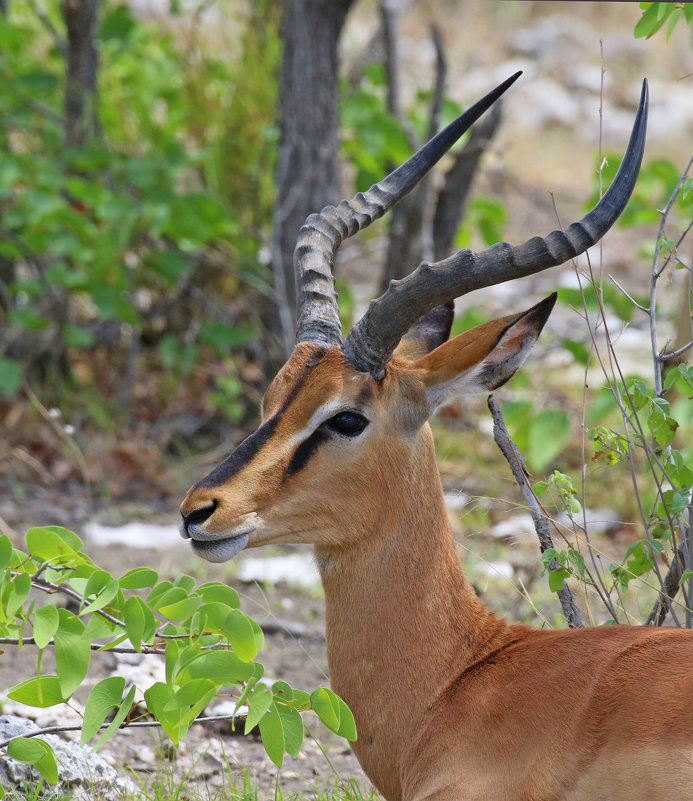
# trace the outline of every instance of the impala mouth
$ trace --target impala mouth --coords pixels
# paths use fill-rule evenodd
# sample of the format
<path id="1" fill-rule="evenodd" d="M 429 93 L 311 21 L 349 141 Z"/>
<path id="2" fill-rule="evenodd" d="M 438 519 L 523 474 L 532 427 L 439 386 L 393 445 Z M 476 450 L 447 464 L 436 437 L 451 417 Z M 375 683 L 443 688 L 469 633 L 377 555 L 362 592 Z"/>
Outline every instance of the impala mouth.
<path id="1" fill-rule="evenodd" d="M 253 514 L 226 533 L 220 534 L 206 531 L 202 524 L 181 525 L 181 535 L 185 538 L 191 540 L 191 544 L 195 553 L 210 562 L 220 563 L 231 559 L 247 546 L 250 535 L 255 529 L 257 525 L 257 515 Z"/>

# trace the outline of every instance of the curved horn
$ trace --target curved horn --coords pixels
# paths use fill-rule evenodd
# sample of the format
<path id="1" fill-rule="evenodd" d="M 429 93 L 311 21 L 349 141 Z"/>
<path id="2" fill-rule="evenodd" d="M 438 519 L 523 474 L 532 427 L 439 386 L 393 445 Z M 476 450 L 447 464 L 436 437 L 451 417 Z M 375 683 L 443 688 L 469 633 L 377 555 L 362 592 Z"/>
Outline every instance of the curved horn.
<path id="1" fill-rule="evenodd" d="M 341 344 L 341 329 L 334 286 L 333 262 L 336 252 L 343 240 L 363 229 L 380 217 L 412 189 L 482 114 L 516 81 L 522 72 L 517 72 L 452 122 L 392 173 L 364 193 L 359 193 L 350 201 L 343 200 L 336 206 L 327 206 L 318 214 L 310 215 L 299 232 L 294 255 L 294 266 L 297 290 L 297 309 L 296 342 L 317 341 L 331 346 Z"/>
<path id="2" fill-rule="evenodd" d="M 612 183 L 597 205 L 580 220 L 564 230 L 555 230 L 545 237 L 535 237 L 518 246 L 513 246 L 505 242 L 498 243 L 481 252 L 462 250 L 448 258 L 435 263 L 422 262 L 411 274 L 400 280 L 393 280 L 384 294 L 372 302 L 363 317 L 350 331 L 343 345 L 344 352 L 353 367 L 362 372 L 370 372 L 377 381 L 383 377 L 385 367 L 401 338 L 416 320 L 436 305 L 474 290 L 532 274 L 560 264 L 582 253 L 597 242 L 613 224 L 626 206 L 636 182 L 644 150 L 648 107 L 648 85 L 645 79 L 627 151 Z"/>

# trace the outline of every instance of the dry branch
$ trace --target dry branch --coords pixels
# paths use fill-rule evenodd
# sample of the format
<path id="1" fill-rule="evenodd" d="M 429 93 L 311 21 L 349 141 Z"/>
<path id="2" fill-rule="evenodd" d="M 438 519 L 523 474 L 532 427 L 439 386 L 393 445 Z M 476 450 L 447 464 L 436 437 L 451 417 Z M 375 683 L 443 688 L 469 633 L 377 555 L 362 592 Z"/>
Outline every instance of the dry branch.
<path id="1" fill-rule="evenodd" d="M 538 502 L 527 480 L 529 475 L 521 454 L 511 437 L 506 427 L 500 406 L 492 394 L 488 399 L 488 406 L 493 418 L 494 439 L 507 461 L 530 512 L 540 544 L 541 553 L 554 546 L 548 520 L 542 511 Z M 585 626 L 579 607 L 571 590 L 564 581 L 562 588 L 557 592 L 565 618 L 572 629 Z M 555 559 L 549 565 L 550 571 L 561 567 Z"/>

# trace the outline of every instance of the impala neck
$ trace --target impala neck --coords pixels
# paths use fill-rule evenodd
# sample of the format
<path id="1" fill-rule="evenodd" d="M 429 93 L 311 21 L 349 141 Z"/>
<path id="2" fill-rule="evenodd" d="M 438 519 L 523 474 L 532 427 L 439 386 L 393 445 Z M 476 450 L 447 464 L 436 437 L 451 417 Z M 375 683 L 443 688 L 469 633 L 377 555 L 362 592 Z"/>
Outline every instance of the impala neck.
<path id="1" fill-rule="evenodd" d="M 457 554 L 447 518 L 430 429 L 426 426 L 407 466 L 390 479 L 389 490 L 393 496 L 382 519 L 372 521 L 372 535 L 345 549 L 325 548 L 316 551 L 326 598 L 327 651 L 332 687 L 345 699 L 354 713 L 360 738 L 354 749 L 370 778 L 388 798 L 398 798 L 397 767 L 405 757 L 404 741 L 411 738 L 433 701 L 468 667 L 499 645 L 506 637 L 506 624 L 486 609 L 467 580 Z"/>

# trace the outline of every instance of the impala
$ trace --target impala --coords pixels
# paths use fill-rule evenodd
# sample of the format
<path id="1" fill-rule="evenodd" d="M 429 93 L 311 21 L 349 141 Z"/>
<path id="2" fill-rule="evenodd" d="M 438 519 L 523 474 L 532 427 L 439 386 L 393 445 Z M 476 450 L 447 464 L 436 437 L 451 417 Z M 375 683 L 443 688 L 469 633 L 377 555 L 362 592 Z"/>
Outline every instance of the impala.
<path id="1" fill-rule="evenodd" d="M 460 136 L 515 80 L 515 75 L 458 118 L 393 173 L 365 193 L 309 217 L 299 233 L 294 257 L 298 291 L 296 348 L 263 397 L 261 426 L 215 469 L 190 489 L 181 507 L 183 532 L 197 554 L 211 561 L 228 560 L 244 548 L 273 543 L 313 543 L 325 593 L 327 652 L 332 686 L 353 709 L 359 737 L 353 748 L 365 772 L 388 801 L 598 801 L 693 799 L 693 637 L 689 631 L 623 626 L 548 631 L 507 622 L 486 609 L 465 577 L 448 524 L 428 418 L 442 403 L 463 393 L 489 392 L 507 381 L 524 360 L 549 316 L 555 295 L 527 310 L 489 322 L 448 341 L 455 296 L 563 263 L 596 243 L 620 215 L 634 186 L 644 149 L 647 108 L 646 82 L 625 157 L 613 183 L 597 205 L 578 223 L 516 247 L 501 242 L 480 253 L 465 250 L 437 263 L 423 263 L 402 281 L 393 281 L 342 341 L 332 270 L 334 255 L 343 239 L 366 227 L 407 193 Z"/>

